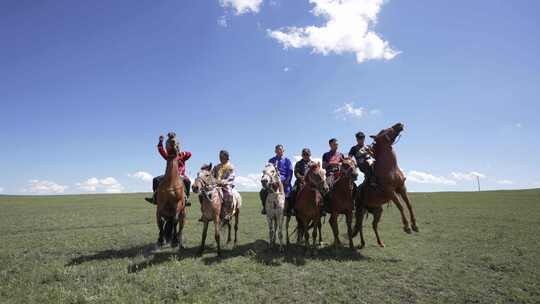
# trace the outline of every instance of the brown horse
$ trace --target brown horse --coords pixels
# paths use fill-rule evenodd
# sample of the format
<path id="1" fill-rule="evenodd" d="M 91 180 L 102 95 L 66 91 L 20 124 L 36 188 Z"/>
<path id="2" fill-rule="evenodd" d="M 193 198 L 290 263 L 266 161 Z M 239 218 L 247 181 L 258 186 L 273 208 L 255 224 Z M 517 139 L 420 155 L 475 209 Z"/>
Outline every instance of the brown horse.
<path id="1" fill-rule="evenodd" d="M 299 238 L 304 235 L 305 241 L 305 248 L 307 251 L 309 244 L 309 229 L 313 227 L 313 234 L 312 232 L 313 241 L 312 250 L 316 247 L 317 231 L 318 229 L 320 234 L 321 220 L 320 208 L 322 201 L 322 194 L 328 192 L 328 186 L 326 182 L 325 171 L 321 168 L 319 163 L 311 163 L 308 171 L 305 176 L 305 181 L 304 185 L 297 195 L 295 207 L 296 213 L 295 213 L 298 224 L 298 232 Z"/>
<path id="2" fill-rule="evenodd" d="M 351 158 L 347 157 L 341 163 L 333 188 L 330 193 L 330 217 L 329 221 L 334 235 L 334 246 L 341 246 L 341 242 L 339 238 L 339 233 L 337 219 L 340 214 L 344 214 L 346 218 L 347 231 L 349 240 L 349 246 L 352 250 L 353 248 L 352 226 L 354 201 L 352 192 L 353 174 L 356 167 L 355 163 Z"/>
<path id="3" fill-rule="evenodd" d="M 193 193 L 199 193 L 199 200 L 201 204 L 201 211 L 202 215 L 201 219 L 204 224 L 200 248 L 197 254 L 202 254 L 205 248 L 205 244 L 209 222 L 214 222 L 214 231 L 217 248 L 217 255 L 221 257 L 220 230 L 222 223 L 228 225 L 228 234 L 227 243 L 230 243 L 231 239 L 231 228 L 230 219 L 233 215 L 235 218 L 235 227 L 234 244 L 236 247 L 237 241 L 237 235 L 239 219 L 239 208 L 241 203 L 234 206 L 223 206 L 223 200 L 215 181 L 211 174 L 212 164 L 202 167 L 195 180 L 192 186 Z"/>
<path id="4" fill-rule="evenodd" d="M 367 212 L 372 213 L 374 218 L 372 224 L 379 246 L 384 247 L 384 244 L 380 238 L 378 231 L 378 224 L 382 215 L 382 206 L 390 201 L 394 202 L 400 212 L 405 233 L 411 233 L 411 228 L 405 215 L 401 204 L 399 200 L 399 196 L 404 200 L 409 210 L 412 230 L 419 232 L 413 210 L 407 194 L 405 183 L 405 176 L 398 166 L 396 155 L 392 147 L 404 127 L 403 123 L 398 123 L 390 128 L 382 130 L 375 136 L 370 136 L 374 139 L 375 167 L 375 174 L 378 186 L 374 188 L 365 183 L 359 187 L 356 196 L 356 221 L 353 236 L 360 232 L 361 243 L 360 248 L 365 246 L 362 228 L 364 216 Z"/>
<path id="5" fill-rule="evenodd" d="M 181 179 L 178 170 L 177 156 L 179 151 L 175 137 L 170 134 L 166 146 L 168 155 L 165 176 L 163 180 L 159 185 L 156 192 L 156 198 L 157 204 L 156 217 L 157 225 L 159 229 L 159 236 L 157 244 L 160 247 L 166 243 L 171 242 L 172 247 L 179 245 L 179 248 L 182 248 L 182 234 L 185 216 L 185 199 L 184 184 Z M 178 224 L 178 233 L 176 231 Z"/>

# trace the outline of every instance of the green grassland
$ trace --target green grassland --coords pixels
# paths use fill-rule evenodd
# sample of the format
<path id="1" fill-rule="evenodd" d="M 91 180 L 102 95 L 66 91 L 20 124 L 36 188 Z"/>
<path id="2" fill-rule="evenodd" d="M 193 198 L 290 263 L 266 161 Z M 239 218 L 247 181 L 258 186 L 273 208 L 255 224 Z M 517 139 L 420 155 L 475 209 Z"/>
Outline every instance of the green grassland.
<path id="1" fill-rule="evenodd" d="M 380 229 L 386 248 L 377 247 L 370 225 L 366 227 L 367 248 L 352 251 L 346 248 L 322 247 L 314 256 L 304 255 L 300 247 L 294 245 L 284 254 L 267 249 L 267 225 L 255 193 L 243 193 L 244 201 L 240 222 L 239 243 L 236 248 L 225 247 L 223 258 L 216 258 L 213 235 L 209 233 L 207 250 L 202 257 L 195 256 L 203 225 L 196 221 L 200 213 L 197 202 L 189 210 L 184 236 L 185 248 L 180 252 L 167 247 L 152 255 L 146 255 L 157 239 L 153 207 L 142 200 L 145 194 L 21 197 L 0 196 L 0 303 L 154 303 L 158 302 L 241 303 L 281 303 L 285 302 L 328 303 L 540 303 L 540 190 L 521 190 L 472 193 L 412 193 L 411 198 L 417 214 L 420 233 L 407 235 L 402 230 L 396 206 L 385 207 Z M 332 236 L 329 225 L 325 223 L 322 237 L 326 243 L 331 243 Z M 341 235 L 345 232 L 344 219 L 340 219 Z"/>

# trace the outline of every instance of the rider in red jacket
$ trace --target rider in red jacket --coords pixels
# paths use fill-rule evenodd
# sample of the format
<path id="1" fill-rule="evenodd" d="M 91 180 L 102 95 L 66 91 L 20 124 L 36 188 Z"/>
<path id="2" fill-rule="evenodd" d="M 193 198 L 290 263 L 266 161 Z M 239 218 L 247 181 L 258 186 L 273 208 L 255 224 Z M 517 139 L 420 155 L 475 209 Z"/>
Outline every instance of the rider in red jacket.
<path id="1" fill-rule="evenodd" d="M 185 163 L 192 155 L 192 153 L 187 151 L 180 151 L 177 157 L 178 167 L 178 172 L 184 183 L 184 187 L 186 194 L 186 206 L 190 206 L 191 204 L 189 201 L 190 188 L 191 182 L 188 176 L 185 175 Z M 154 177 L 153 182 L 153 191 L 154 193 L 152 198 L 145 198 L 149 203 L 156 204 L 155 196 L 157 188 L 164 177 L 164 175 Z M 159 138 L 159 141 L 157 147 L 160 154 L 166 161 L 168 156 L 167 151 L 163 148 L 163 140 L 164 138 L 162 134 Z M 176 136 L 174 132 L 170 132 L 173 134 L 171 135 Z"/>

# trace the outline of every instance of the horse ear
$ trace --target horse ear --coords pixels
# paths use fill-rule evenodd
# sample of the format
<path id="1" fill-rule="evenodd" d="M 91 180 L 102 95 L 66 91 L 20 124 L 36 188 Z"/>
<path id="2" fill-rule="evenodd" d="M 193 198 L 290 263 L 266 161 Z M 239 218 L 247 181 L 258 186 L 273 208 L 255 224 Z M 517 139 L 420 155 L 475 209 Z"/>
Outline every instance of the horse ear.
<path id="1" fill-rule="evenodd" d="M 211 170 L 213 165 L 211 162 L 210 162 L 208 166 L 208 169 Z"/>

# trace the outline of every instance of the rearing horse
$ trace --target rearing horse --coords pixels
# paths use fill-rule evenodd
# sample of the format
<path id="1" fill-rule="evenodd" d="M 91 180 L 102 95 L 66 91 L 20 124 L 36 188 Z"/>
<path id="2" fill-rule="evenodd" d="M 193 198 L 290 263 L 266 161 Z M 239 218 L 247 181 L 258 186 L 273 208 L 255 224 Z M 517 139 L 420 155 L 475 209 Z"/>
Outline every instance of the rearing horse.
<path id="1" fill-rule="evenodd" d="M 157 207 L 156 214 L 156 219 L 159 230 L 159 236 L 157 244 L 159 248 L 170 241 L 172 247 L 179 245 L 179 248 L 182 248 L 182 234 L 185 216 L 185 199 L 184 184 L 181 179 L 178 170 L 178 163 L 177 158 L 178 152 L 178 148 L 176 140 L 174 136 L 170 135 L 166 145 L 168 155 L 165 176 L 163 180 L 158 186 L 156 194 Z M 178 233 L 176 231 L 178 224 Z"/>
<path id="2" fill-rule="evenodd" d="M 384 204 L 392 200 L 400 212 L 405 233 L 411 233 L 411 229 L 416 232 L 419 232 L 416 222 L 415 216 L 407 194 L 405 183 L 405 177 L 398 165 L 396 155 L 392 147 L 404 127 L 403 123 L 398 123 L 390 128 L 382 130 L 375 136 L 370 137 L 374 139 L 375 163 L 375 174 L 378 186 L 374 188 L 365 183 L 358 189 L 356 196 L 356 221 L 353 236 L 360 232 L 361 243 L 360 248 L 364 248 L 365 244 L 362 230 L 364 215 L 368 212 L 373 214 L 373 222 L 372 224 L 379 246 L 384 247 L 384 244 L 380 238 L 378 231 L 378 224 L 381 218 Z M 405 215 L 398 196 L 402 198 L 406 204 L 409 211 L 411 223 L 411 227 Z"/>
<path id="3" fill-rule="evenodd" d="M 341 242 L 339 238 L 339 232 L 337 220 L 340 214 L 344 214 L 346 217 L 347 232 L 348 236 L 350 249 L 353 249 L 352 225 L 354 200 L 352 192 L 352 184 L 353 174 L 356 167 L 355 163 L 351 158 L 347 157 L 341 162 L 334 186 L 330 194 L 330 213 L 331 215 L 329 220 L 334 236 L 334 246 L 341 246 Z"/>

